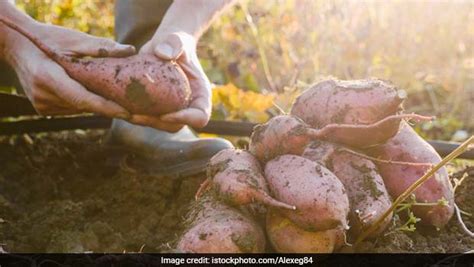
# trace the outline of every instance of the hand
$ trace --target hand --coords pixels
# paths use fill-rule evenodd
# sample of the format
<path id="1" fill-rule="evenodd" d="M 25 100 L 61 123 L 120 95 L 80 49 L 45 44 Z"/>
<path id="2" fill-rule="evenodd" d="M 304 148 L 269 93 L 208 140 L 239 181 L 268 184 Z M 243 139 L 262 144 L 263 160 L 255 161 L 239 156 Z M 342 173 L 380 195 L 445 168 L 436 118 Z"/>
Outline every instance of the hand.
<path id="1" fill-rule="evenodd" d="M 174 33 L 162 35 L 156 34 L 154 38 L 143 46 L 139 53 L 152 53 L 161 58 L 167 60 L 175 60 L 183 69 L 189 80 L 192 92 L 192 98 L 188 108 L 172 113 L 166 114 L 159 117 L 155 117 L 139 115 L 134 115 L 131 120 L 132 122 L 157 128 L 169 131 L 177 131 L 185 125 L 189 125 L 196 128 L 202 128 L 208 123 L 211 112 L 211 85 L 199 62 L 196 52 L 196 39 L 192 35 L 182 32 L 174 32 Z"/>
<path id="2" fill-rule="evenodd" d="M 15 36 L 14 40 L 9 40 L 7 45 L 8 55 L 7 61 L 14 68 L 27 95 L 37 112 L 42 115 L 65 115 L 86 112 L 96 113 L 110 117 L 116 117 L 127 119 L 130 115 L 127 110 L 117 104 L 91 92 L 74 80 L 70 78 L 62 67 L 50 59 L 26 38 L 15 32 L 8 35 Z M 109 39 L 95 37 L 76 31 L 60 27 L 35 22 L 30 28 L 45 43 L 62 53 L 73 56 L 109 56 L 116 57 L 127 56 L 135 53 L 135 49 L 131 46 L 119 44 Z"/>

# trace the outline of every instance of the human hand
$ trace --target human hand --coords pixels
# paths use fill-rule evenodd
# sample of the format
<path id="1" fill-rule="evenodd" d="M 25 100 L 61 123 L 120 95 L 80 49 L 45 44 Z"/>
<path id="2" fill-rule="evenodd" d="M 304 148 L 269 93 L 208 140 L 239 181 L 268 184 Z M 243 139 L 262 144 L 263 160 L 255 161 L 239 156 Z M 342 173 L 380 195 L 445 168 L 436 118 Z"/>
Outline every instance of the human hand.
<path id="1" fill-rule="evenodd" d="M 153 38 L 143 46 L 139 53 L 151 53 L 164 60 L 174 60 L 181 66 L 189 80 L 192 92 L 192 98 L 188 108 L 172 113 L 167 114 L 157 117 L 138 115 L 132 116 L 132 122 L 170 131 L 177 131 L 185 125 L 189 125 L 196 128 L 202 128 L 208 123 L 211 112 L 211 85 L 199 62 L 196 52 L 196 41 L 195 37 L 184 32 L 175 32 L 167 34 L 160 34 L 158 31 Z"/>
<path id="2" fill-rule="evenodd" d="M 14 68 L 27 95 L 37 112 L 42 115 L 65 115 L 86 112 L 96 113 L 110 117 L 116 117 L 126 119 L 130 117 L 129 112 L 117 104 L 91 92 L 74 80 L 69 77 L 63 68 L 49 58 L 27 39 L 14 31 L 8 29 L 10 37 L 6 45 L 6 61 Z M 29 26 L 28 30 L 32 31 L 45 43 L 63 54 L 73 56 L 103 56 L 119 57 L 131 55 L 135 53 L 134 47 L 120 44 L 108 39 L 95 37 L 76 31 L 57 26 L 43 24 L 35 22 Z"/>

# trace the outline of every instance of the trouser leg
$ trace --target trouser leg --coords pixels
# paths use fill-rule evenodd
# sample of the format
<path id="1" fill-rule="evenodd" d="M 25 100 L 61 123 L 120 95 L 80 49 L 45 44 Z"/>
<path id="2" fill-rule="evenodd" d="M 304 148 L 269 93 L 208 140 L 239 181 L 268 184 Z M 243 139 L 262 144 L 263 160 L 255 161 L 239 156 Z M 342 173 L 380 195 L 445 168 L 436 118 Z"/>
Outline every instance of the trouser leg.
<path id="1" fill-rule="evenodd" d="M 143 160 L 138 161 L 168 175 L 190 175 L 204 170 L 209 158 L 221 150 L 232 147 L 232 143 L 220 138 L 214 138 L 200 139 L 187 127 L 174 134 L 147 127 L 135 125 L 119 119 L 114 119 L 108 138 L 108 143 L 125 148 L 137 154 L 146 156 L 151 161 Z M 122 43 L 131 44 L 139 48 L 152 37 L 172 1 L 168 0 L 117 0 L 115 9 L 116 23 L 116 40 Z"/>

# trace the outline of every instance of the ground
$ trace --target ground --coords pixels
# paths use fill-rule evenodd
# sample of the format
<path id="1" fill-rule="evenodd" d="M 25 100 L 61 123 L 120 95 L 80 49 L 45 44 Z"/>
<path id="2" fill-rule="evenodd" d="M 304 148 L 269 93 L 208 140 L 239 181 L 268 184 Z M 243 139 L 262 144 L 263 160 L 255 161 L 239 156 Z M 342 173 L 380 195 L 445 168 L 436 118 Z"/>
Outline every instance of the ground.
<path id="1" fill-rule="evenodd" d="M 0 137 L 0 244 L 5 250 L 15 252 L 79 252 L 83 251 L 104 252 L 135 252 L 139 251 L 150 252 L 165 251 L 180 232 L 182 219 L 198 187 L 204 178 L 204 174 L 191 177 L 170 177 L 155 175 L 134 166 L 133 155 L 122 155 L 118 152 L 105 146 L 103 141 L 105 135 L 103 131 L 77 131 L 10 137 Z M 390 234 L 364 243 L 361 251 L 380 252 L 464 252 L 474 249 L 474 240 L 461 231 L 457 222 L 454 218 L 445 228 L 438 231 L 419 227 L 414 233 L 389 230 Z M 474 214 L 474 177 L 467 178 L 457 192 L 457 202 L 462 210 Z M 465 217 L 467 226 L 474 230 L 474 217 Z"/>

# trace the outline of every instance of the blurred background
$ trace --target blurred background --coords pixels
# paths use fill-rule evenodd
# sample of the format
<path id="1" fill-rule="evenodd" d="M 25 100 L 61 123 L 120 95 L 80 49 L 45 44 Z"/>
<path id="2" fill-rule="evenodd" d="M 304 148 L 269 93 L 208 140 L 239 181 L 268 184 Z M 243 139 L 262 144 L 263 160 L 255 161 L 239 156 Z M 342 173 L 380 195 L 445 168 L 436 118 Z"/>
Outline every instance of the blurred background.
<path id="1" fill-rule="evenodd" d="M 417 129 L 425 138 L 461 141 L 474 132 L 474 2 L 469 0 L 463 1 L 438 1 L 392 0 L 388 1 L 296 0 L 262 0 L 242 1 L 215 22 L 199 43 L 199 56 L 202 64 L 211 81 L 217 85 L 213 93 L 214 112 L 213 119 L 264 122 L 271 116 L 288 110 L 295 96 L 308 85 L 328 77 L 343 79 L 357 79 L 373 77 L 389 80 L 410 94 L 405 107 L 407 111 L 438 116 L 436 122 L 419 125 Z M 113 14 L 114 0 L 16 0 L 17 6 L 39 21 L 66 26 L 95 35 L 113 38 L 114 19 Z M 2 88 L 3 91 L 13 91 L 13 88 Z"/>

